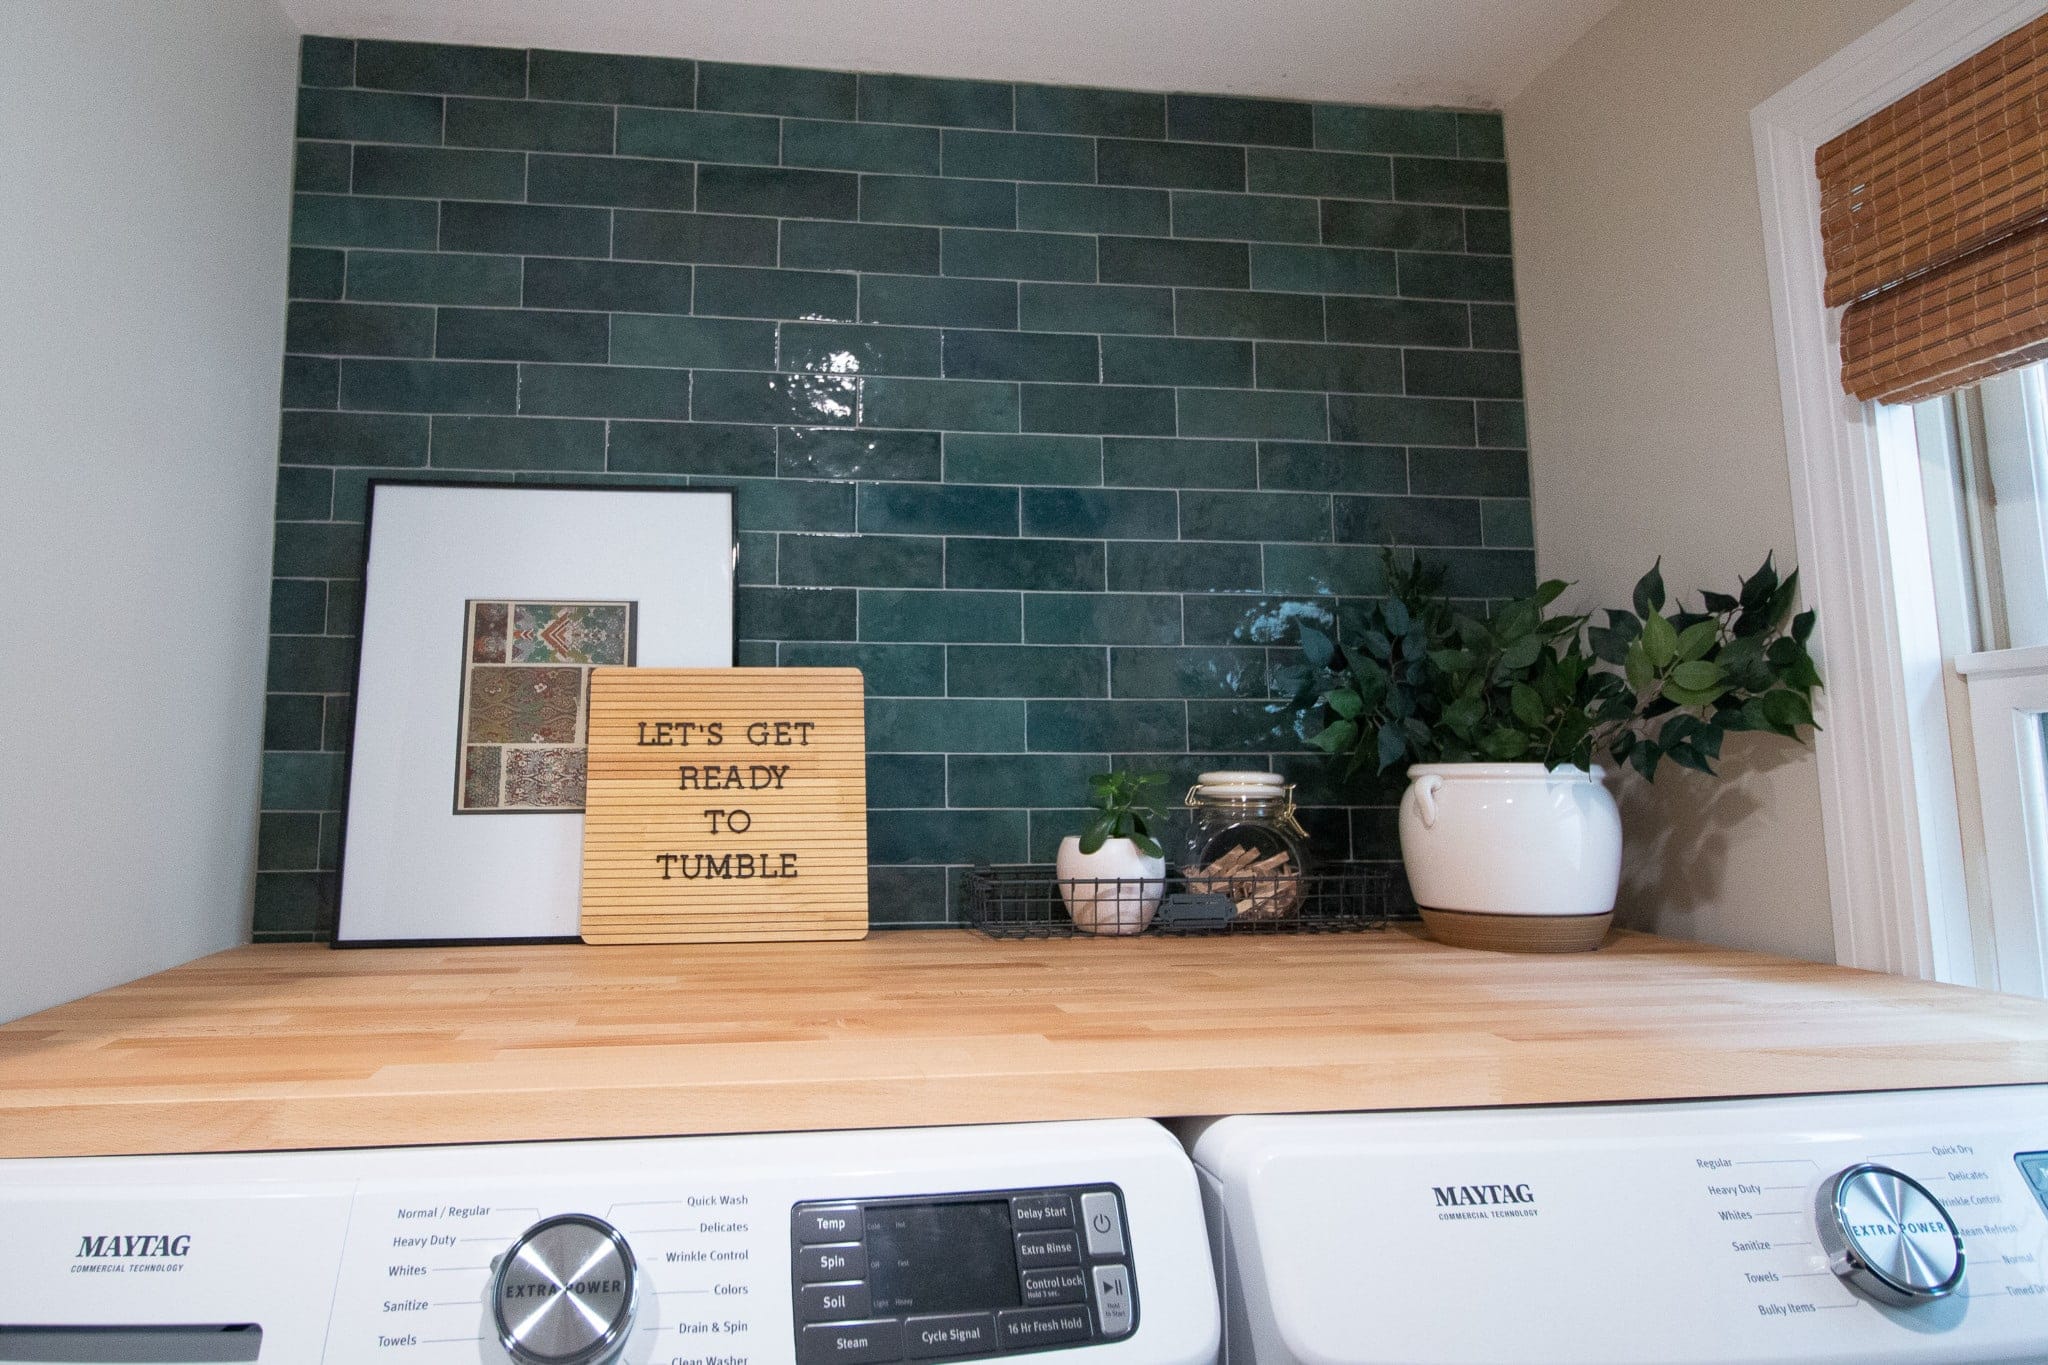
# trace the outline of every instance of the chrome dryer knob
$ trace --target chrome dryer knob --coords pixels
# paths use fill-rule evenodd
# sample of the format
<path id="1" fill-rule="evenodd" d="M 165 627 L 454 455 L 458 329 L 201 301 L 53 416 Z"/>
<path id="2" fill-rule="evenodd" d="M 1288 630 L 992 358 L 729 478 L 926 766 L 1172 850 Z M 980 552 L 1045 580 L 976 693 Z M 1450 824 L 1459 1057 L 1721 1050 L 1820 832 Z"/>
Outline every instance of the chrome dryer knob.
<path id="1" fill-rule="evenodd" d="M 1920 1183 L 1893 1168 L 1865 1163 L 1845 1168 L 1822 1186 L 1819 1202 L 1819 1230 L 1834 1273 L 1875 1300 L 1892 1306 L 1909 1307 L 1945 1297 L 1959 1285 L 1966 1265 L 1963 1244 L 1955 1222 L 1938 1199 Z"/>
<path id="2" fill-rule="evenodd" d="M 635 1260 L 625 1238 L 609 1223 L 591 1216 L 567 1213 L 532 1224 L 493 1264 L 492 1310 L 498 1337 L 508 1355 L 520 1365 L 606 1365 L 621 1351 L 637 1306 Z"/>

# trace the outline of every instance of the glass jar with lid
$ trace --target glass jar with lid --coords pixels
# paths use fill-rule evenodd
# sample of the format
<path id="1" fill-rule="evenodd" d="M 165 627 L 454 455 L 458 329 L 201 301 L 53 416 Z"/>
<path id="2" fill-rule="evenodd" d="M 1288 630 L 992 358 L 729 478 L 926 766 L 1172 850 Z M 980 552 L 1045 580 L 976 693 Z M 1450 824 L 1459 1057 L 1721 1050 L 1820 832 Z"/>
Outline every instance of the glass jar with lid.
<path id="1" fill-rule="evenodd" d="M 1308 869 L 1307 834 L 1296 818 L 1292 784 L 1279 774 L 1252 770 L 1203 772 L 1184 798 L 1190 817 L 1179 864 L 1188 892 L 1223 895 L 1232 901 L 1240 920 L 1277 920 L 1299 915 L 1303 897 L 1300 878 Z"/>

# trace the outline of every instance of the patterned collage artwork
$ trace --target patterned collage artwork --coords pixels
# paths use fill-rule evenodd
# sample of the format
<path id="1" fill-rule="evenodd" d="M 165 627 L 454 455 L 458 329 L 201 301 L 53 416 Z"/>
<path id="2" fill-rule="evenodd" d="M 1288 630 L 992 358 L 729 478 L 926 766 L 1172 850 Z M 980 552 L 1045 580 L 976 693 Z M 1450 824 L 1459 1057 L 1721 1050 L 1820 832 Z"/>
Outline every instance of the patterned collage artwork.
<path id="1" fill-rule="evenodd" d="M 581 812 L 584 805 L 588 676 L 592 667 L 633 663 L 634 602 L 525 602 L 472 600 L 466 604 L 464 677 L 455 808 L 458 813 L 529 811 Z"/>

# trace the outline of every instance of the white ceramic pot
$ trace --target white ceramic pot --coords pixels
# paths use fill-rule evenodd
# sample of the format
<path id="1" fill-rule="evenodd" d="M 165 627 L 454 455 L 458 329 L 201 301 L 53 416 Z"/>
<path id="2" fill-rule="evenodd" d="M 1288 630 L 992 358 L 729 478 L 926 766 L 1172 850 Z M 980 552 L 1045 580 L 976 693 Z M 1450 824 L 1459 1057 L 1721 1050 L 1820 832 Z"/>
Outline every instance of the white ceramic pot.
<path id="1" fill-rule="evenodd" d="M 1092 855 L 1080 852 L 1078 835 L 1063 838 L 1055 863 L 1062 896 L 1075 925 L 1087 933 L 1108 935 L 1139 934 L 1150 924 L 1164 894 L 1164 858 L 1145 856 L 1129 838 L 1110 839 Z"/>
<path id="2" fill-rule="evenodd" d="M 1529 763 L 1460 763 L 1411 766 L 1399 813 L 1400 842 L 1410 887 L 1434 936 L 1460 945 L 1540 951 L 1574 950 L 1596 946 L 1610 925 L 1620 877 L 1622 834 L 1617 804 L 1603 784 L 1604 772 Z"/>

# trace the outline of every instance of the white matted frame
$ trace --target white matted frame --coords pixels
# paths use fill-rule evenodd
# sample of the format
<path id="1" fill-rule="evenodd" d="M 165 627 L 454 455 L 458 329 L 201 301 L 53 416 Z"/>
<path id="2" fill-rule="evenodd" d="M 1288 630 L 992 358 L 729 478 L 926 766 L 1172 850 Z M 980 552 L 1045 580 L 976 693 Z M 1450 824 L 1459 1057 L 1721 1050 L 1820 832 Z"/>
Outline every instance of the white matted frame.
<path id="1" fill-rule="evenodd" d="M 341 898 L 335 943 L 343 947 L 577 939 L 582 815 L 574 812 L 456 813 L 452 799 L 467 653 L 465 609 L 469 600 L 634 601 L 637 663 L 642 666 L 731 667 L 736 650 L 734 494 L 728 489 L 378 481 L 372 484 L 341 868 Z"/>
<path id="2" fill-rule="evenodd" d="M 1827 684 L 1818 750 L 1837 957 L 1845 965 L 1967 984 L 1976 980 L 1952 762 L 1942 688 L 1942 661 L 1918 470 L 1898 455 L 1913 450 L 1910 410 L 1860 403 L 1843 393 L 1839 381 L 1839 316 L 1822 302 L 1824 275 L 1814 154 L 1820 145 L 2048 9 L 2048 0 L 1919 0 L 1756 108 L 1752 117 L 1788 444 L 1798 556 L 1808 601 L 1819 611 L 1819 643 Z"/>

